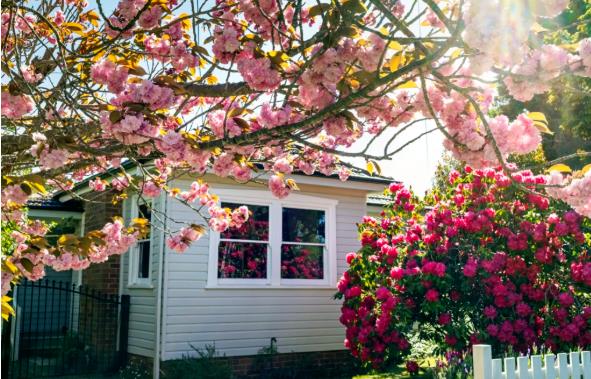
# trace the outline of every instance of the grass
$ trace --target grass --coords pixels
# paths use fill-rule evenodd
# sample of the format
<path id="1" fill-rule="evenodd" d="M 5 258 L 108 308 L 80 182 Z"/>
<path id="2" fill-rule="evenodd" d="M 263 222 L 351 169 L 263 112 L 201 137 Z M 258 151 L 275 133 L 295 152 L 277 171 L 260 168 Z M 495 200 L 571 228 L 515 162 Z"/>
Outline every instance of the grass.
<path id="1" fill-rule="evenodd" d="M 351 378 L 353 379 L 419 379 L 430 379 L 434 376 L 424 370 L 425 365 L 429 367 L 434 367 L 436 359 L 432 357 L 420 361 L 420 369 L 419 374 L 411 376 L 407 371 L 404 363 L 402 363 L 395 368 L 386 373 L 368 374 L 358 375 Z"/>

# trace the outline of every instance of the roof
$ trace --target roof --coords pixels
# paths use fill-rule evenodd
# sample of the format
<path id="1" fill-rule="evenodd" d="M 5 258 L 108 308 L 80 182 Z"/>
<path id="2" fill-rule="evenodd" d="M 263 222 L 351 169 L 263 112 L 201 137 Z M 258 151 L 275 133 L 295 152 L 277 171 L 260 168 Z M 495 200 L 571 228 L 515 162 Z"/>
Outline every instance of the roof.
<path id="1" fill-rule="evenodd" d="M 75 212 L 83 212 L 84 210 L 83 204 L 79 201 L 74 200 L 70 200 L 65 202 L 59 201 L 55 196 L 52 198 L 32 198 L 28 200 L 27 205 L 29 209 L 50 210 L 68 211 Z"/>
<path id="2" fill-rule="evenodd" d="M 377 175 L 371 176 L 358 172 L 357 173 L 353 173 L 349 176 L 348 181 L 386 185 L 397 181 L 392 178 Z M 70 191 L 75 192 L 82 189 L 87 186 L 89 181 L 97 177 L 104 178 L 105 176 L 114 174 L 119 172 L 120 168 L 111 168 L 104 172 L 91 176 L 76 184 Z M 298 171 L 294 171 L 294 175 L 317 177 L 340 180 L 338 174 L 326 175 L 319 172 L 315 172 L 311 175 L 306 175 Z M 135 162 L 129 160 L 122 163 L 120 167 L 124 169 L 128 169 L 135 166 Z M 57 192 L 53 196 L 54 199 L 58 199 L 69 191 L 62 190 Z"/>
<path id="3" fill-rule="evenodd" d="M 390 197 L 377 193 L 372 193 L 367 196 L 367 205 L 374 206 L 382 206 L 386 204 L 390 199 Z"/>

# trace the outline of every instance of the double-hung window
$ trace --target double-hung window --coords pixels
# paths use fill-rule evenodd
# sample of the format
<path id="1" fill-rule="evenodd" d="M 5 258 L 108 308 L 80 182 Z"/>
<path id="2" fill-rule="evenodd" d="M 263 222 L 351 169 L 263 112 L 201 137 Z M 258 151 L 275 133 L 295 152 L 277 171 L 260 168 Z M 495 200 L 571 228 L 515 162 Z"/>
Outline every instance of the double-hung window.
<path id="1" fill-rule="evenodd" d="M 249 220 L 239 228 L 231 228 L 222 233 L 219 239 L 217 276 L 220 280 L 229 279 L 243 279 L 254 280 L 263 283 L 267 281 L 269 270 L 268 264 L 269 242 L 269 206 L 263 205 L 249 205 Z M 238 207 L 242 204 L 222 202 L 221 206 L 233 209 Z"/>
<path id="2" fill-rule="evenodd" d="M 222 233 L 211 232 L 209 266 L 208 287 L 284 287 L 333 286 L 336 281 L 336 268 L 335 215 L 336 201 L 295 194 L 283 200 L 271 198 L 269 193 L 261 191 L 245 191 L 215 190 L 221 199 L 220 206 L 233 209 L 245 204 L 249 209 L 249 220 L 239 228 L 232 228 Z"/>
<path id="3" fill-rule="evenodd" d="M 129 284 L 133 286 L 151 286 L 151 234 L 149 231 L 148 234 L 138 241 L 131 249 L 129 253 Z M 151 205 L 142 200 L 135 199 L 132 203 L 132 218 L 145 218 L 151 223 Z"/>

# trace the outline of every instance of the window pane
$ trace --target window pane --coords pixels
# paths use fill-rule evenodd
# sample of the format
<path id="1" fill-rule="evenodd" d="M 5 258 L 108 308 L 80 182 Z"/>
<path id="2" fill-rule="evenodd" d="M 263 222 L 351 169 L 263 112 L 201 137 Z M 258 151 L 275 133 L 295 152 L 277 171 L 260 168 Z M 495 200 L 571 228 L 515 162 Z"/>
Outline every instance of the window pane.
<path id="1" fill-rule="evenodd" d="M 289 208 L 283 208 L 283 241 L 294 242 L 323 243 L 325 242 L 325 212 L 318 210 L 312 210 Z"/>
<path id="2" fill-rule="evenodd" d="M 287 279 L 323 279 L 323 253 L 324 247 L 320 246 L 282 245 L 281 254 L 281 277 Z"/>
<path id="3" fill-rule="evenodd" d="M 144 218 L 151 222 L 151 208 L 149 204 L 143 203 L 138 205 L 138 213 L 137 217 L 140 218 Z M 148 239 L 150 238 L 150 228 L 148 228 L 148 234 L 143 238 Z"/>
<path id="4" fill-rule="evenodd" d="M 249 210 L 249 220 L 239 228 L 230 228 L 221 234 L 221 238 L 226 239 L 262 240 L 267 242 L 269 231 L 269 207 L 265 206 L 247 205 Z M 230 203 L 221 203 L 222 207 L 233 209 L 237 208 L 244 204 Z"/>
<path id="5" fill-rule="evenodd" d="M 218 278 L 244 278 L 248 279 L 261 278 L 263 279 L 267 277 L 267 243 L 243 243 L 225 242 L 221 241 L 219 246 L 218 253 Z"/>
<path id="6" fill-rule="evenodd" d="M 148 241 L 143 241 L 139 242 L 139 246 L 138 257 L 139 257 L 138 276 L 140 278 L 149 278 L 150 252 L 150 240 L 146 240 Z"/>

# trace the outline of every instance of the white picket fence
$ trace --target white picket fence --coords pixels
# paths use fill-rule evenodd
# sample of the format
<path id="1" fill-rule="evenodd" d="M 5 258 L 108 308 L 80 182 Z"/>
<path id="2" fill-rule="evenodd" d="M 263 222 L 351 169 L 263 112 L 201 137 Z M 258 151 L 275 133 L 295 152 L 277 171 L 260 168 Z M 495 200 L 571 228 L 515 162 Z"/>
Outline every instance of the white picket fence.
<path id="1" fill-rule="evenodd" d="M 587 351 L 580 352 L 560 353 L 555 357 L 554 355 L 534 356 L 513 357 L 501 359 L 492 359 L 492 351 L 490 345 L 473 345 L 473 354 L 474 379 L 570 379 L 591 379 L 591 353 Z"/>

